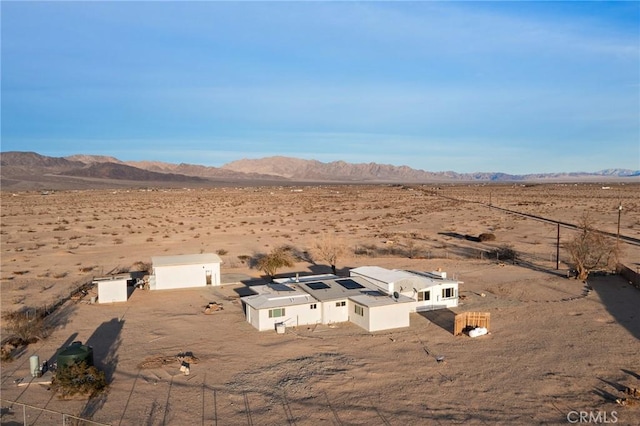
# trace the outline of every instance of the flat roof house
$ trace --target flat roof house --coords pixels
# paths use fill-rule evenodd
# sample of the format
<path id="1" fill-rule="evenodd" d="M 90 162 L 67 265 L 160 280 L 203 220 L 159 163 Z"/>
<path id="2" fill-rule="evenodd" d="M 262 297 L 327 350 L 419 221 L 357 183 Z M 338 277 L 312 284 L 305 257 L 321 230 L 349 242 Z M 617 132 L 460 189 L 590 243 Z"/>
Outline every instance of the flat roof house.
<path id="1" fill-rule="evenodd" d="M 365 279 L 382 291 L 388 294 L 398 293 L 416 300 L 415 311 L 423 311 L 454 307 L 458 306 L 458 299 L 459 281 L 447 279 L 445 272 L 425 272 L 398 270 L 391 270 L 376 266 L 364 266 L 350 270 L 351 277 L 360 277 Z"/>
<path id="2" fill-rule="evenodd" d="M 415 300 L 404 296 L 395 298 L 377 290 L 364 279 L 356 277 L 342 278 L 332 275 L 280 279 L 278 283 L 257 287 L 258 294 L 241 298 L 246 306 L 245 310 L 247 321 L 259 330 L 274 329 L 277 323 L 282 322 L 290 326 L 337 323 L 350 321 L 369 331 L 376 331 L 409 326 L 409 314 L 414 308 Z"/>
<path id="3" fill-rule="evenodd" d="M 197 287 L 201 287 L 209 285 L 220 286 L 220 265 L 223 261 L 216 254 L 210 253 L 204 253 L 202 254 L 179 255 L 169 256 L 158 256 L 152 257 L 153 272 L 149 280 L 149 288 L 152 290 L 175 289 Z"/>

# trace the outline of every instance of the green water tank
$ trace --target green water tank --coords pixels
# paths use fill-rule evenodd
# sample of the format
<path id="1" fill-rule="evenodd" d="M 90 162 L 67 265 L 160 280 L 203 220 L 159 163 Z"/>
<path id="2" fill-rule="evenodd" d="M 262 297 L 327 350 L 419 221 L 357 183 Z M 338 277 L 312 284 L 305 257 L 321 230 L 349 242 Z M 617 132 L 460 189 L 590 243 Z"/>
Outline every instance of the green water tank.
<path id="1" fill-rule="evenodd" d="M 80 341 L 74 342 L 65 349 L 58 353 L 57 358 L 57 368 L 59 369 L 67 367 L 75 363 L 85 362 L 87 366 L 93 366 L 93 350 L 90 346 L 83 345 Z"/>

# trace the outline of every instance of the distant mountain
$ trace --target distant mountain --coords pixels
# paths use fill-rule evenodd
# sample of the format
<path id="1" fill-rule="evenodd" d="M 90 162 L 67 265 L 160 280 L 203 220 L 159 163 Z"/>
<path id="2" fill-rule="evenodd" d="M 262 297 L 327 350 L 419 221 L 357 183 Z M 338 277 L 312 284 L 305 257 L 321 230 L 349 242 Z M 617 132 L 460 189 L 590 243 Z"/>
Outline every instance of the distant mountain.
<path id="1" fill-rule="evenodd" d="M 180 182 L 202 182 L 205 180 L 198 177 L 179 174 L 167 173 L 159 173 L 141 169 L 127 165 L 110 162 L 104 163 L 92 163 L 91 165 L 79 168 L 60 173 L 60 175 L 104 179 L 113 179 L 133 181 Z"/>
<path id="2" fill-rule="evenodd" d="M 71 156 L 63 157 L 66 159 L 72 161 L 77 161 L 81 162 L 85 164 L 102 163 L 106 163 L 108 162 L 122 164 L 123 162 L 112 156 L 94 155 L 77 154 Z"/>
<path id="3" fill-rule="evenodd" d="M 4 167 L 28 167 L 54 169 L 61 169 L 77 167 L 81 167 L 85 164 L 82 162 L 60 157 L 52 157 L 44 156 L 34 152 L 3 152 L 0 156 L 0 165 Z"/>
<path id="4" fill-rule="evenodd" d="M 436 173 L 413 169 L 406 166 L 397 166 L 373 163 L 365 163 L 355 164 L 339 161 L 324 163 L 314 160 L 308 160 L 279 156 L 259 159 L 243 159 L 223 165 L 223 169 L 239 172 L 253 171 L 260 174 L 283 177 L 291 180 L 312 181 L 383 182 L 413 182 L 457 179 L 459 175 L 453 172 Z"/>
<path id="5" fill-rule="evenodd" d="M 20 188 L 52 188 L 125 186 L 135 182 L 147 185 L 157 182 L 163 185 L 212 185 L 224 183 L 229 184 L 281 184 L 289 182 L 392 183 L 468 182 L 573 181 L 591 181 L 599 179 L 627 179 L 640 176 L 640 170 L 608 169 L 592 173 L 578 172 L 514 175 L 496 172 L 460 173 L 451 171 L 443 172 L 431 172 L 408 167 L 373 163 L 360 163 L 356 164 L 339 161 L 324 163 L 319 161 L 279 156 L 257 159 L 244 159 L 225 164 L 222 168 L 182 163 L 178 164 L 150 161 L 122 161 L 114 157 L 107 156 L 79 154 L 66 157 L 47 157 L 34 152 L 0 152 L 0 179 L 3 187 Z"/>
<path id="6" fill-rule="evenodd" d="M 640 172 L 626 169 L 611 169 L 593 173 L 580 172 L 576 173 L 558 173 L 515 175 L 497 172 L 458 173 L 453 171 L 439 172 L 431 172 L 407 167 L 373 163 L 365 163 L 355 164 L 339 161 L 324 163 L 314 160 L 308 160 L 279 156 L 258 159 L 242 159 L 223 165 L 221 168 L 238 172 L 254 171 L 261 174 L 287 178 L 291 180 L 302 181 L 339 181 L 362 182 L 401 182 L 405 183 L 455 181 L 505 182 L 539 180 L 553 180 L 606 177 L 627 177 L 638 176 Z"/>
<path id="7" fill-rule="evenodd" d="M 177 164 L 160 162 L 144 161 L 129 161 L 124 164 L 147 170 L 162 173 L 175 173 L 206 178 L 243 180 L 252 179 L 260 180 L 261 179 L 273 180 L 275 176 L 270 176 L 252 172 L 238 172 L 221 168 L 183 163 Z M 280 180 L 283 178 L 277 178 Z"/>

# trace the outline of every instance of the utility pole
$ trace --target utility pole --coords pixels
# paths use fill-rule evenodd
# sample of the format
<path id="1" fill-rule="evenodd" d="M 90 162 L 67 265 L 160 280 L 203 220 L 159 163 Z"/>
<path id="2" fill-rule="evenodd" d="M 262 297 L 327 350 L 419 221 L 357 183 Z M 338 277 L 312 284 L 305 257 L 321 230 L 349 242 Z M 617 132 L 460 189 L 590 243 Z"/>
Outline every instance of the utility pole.
<path id="1" fill-rule="evenodd" d="M 621 200 L 618 207 L 618 214 L 617 233 L 616 246 L 616 250 L 619 250 L 620 229 L 621 215 L 621 213 L 623 209 L 621 202 Z"/>
<path id="2" fill-rule="evenodd" d="M 556 270 L 559 270 L 559 266 L 560 240 L 560 224 L 558 221 L 557 226 L 557 236 L 556 255 Z"/>

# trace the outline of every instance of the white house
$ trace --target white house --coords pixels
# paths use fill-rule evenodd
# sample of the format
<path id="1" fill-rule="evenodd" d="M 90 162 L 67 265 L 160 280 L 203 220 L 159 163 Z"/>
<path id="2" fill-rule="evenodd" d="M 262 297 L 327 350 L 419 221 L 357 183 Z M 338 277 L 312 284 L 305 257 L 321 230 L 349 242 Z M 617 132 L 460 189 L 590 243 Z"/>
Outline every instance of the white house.
<path id="1" fill-rule="evenodd" d="M 128 282 L 131 278 L 130 274 L 120 274 L 116 275 L 103 277 L 95 277 L 93 280 L 93 284 L 98 286 L 98 303 L 126 302 L 128 298 L 128 287 L 127 289 Z"/>
<path id="2" fill-rule="evenodd" d="M 241 299 L 244 304 L 246 319 L 252 326 L 261 331 L 275 329 L 277 323 L 283 323 L 287 326 L 297 326 L 315 324 L 321 322 L 320 305 L 317 300 L 305 292 L 294 286 L 276 283 L 251 288 L 259 294 L 244 297 Z"/>
<path id="3" fill-rule="evenodd" d="M 152 257 L 153 272 L 149 280 L 149 288 L 152 290 L 175 289 L 197 287 L 201 287 L 209 285 L 220 286 L 220 265 L 223 261 L 216 254 L 210 253 L 203 254 L 180 255 L 170 256 L 158 256 Z"/>
<path id="4" fill-rule="evenodd" d="M 391 295 L 395 293 L 411 298 L 416 301 L 415 310 L 422 311 L 456 307 L 458 303 L 458 295 L 459 281 L 447 279 L 445 272 L 424 272 L 397 270 L 391 270 L 376 266 L 364 266 L 350 270 L 350 276 L 364 278 L 380 290 Z"/>
<path id="5" fill-rule="evenodd" d="M 376 331 L 409 326 L 409 313 L 414 310 L 415 300 L 401 295 L 395 298 L 377 290 L 363 278 L 342 278 L 332 275 L 320 275 L 318 276 L 281 279 L 276 283 L 265 286 L 253 287 L 259 294 L 242 298 L 247 321 L 259 330 L 273 330 L 276 324 L 282 322 L 289 326 L 338 323 L 350 321 L 370 331 Z"/>

